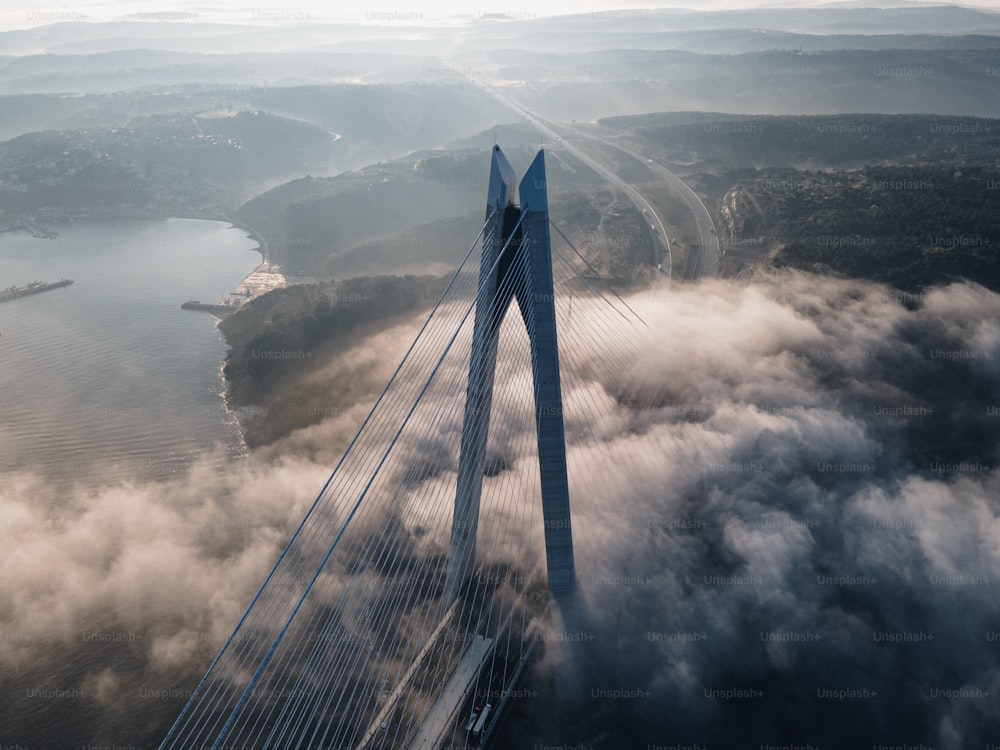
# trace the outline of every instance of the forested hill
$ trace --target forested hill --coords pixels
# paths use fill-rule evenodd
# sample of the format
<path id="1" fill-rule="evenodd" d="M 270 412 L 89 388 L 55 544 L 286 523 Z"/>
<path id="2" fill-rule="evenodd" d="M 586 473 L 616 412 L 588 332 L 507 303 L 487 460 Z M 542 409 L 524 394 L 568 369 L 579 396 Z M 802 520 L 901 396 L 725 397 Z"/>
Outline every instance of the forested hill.
<path id="1" fill-rule="evenodd" d="M 909 292 L 964 277 L 1000 292 L 1000 119 L 929 115 L 744 116 L 715 113 L 682 112 L 607 119 L 600 124 L 682 174 L 714 211 L 733 271 L 741 266 L 733 260 L 839 273 L 889 283 Z"/>
<path id="2" fill-rule="evenodd" d="M 331 383 L 314 374 L 328 363 L 332 352 L 344 349 L 395 323 L 412 317 L 419 310 L 432 307 L 444 289 L 449 276 L 424 276 L 363 277 L 272 290 L 218 323 L 231 348 L 225 366 L 230 406 L 257 406 L 264 411 L 246 424 L 245 439 L 251 447 L 269 443 L 294 430 L 320 421 L 329 411 L 370 397 L 355 392 L 369 381 L 360 372 L 357 377 Z"/>

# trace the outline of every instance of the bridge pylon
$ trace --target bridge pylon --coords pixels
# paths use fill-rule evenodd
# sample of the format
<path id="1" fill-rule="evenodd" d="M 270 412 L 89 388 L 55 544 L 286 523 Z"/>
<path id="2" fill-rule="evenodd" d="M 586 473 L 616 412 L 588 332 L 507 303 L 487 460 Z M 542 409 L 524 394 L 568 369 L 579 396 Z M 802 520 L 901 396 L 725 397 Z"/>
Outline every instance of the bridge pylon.
<path id="1" fill-rule="evenodd" d="M 487 202 L 487 225 L 483 236 L 479 292 L 477 296 L 445 593 L 457 597 L 475 569 L 477 533 L 493 394 L 499 330 L 512 301 L 516 299 L 530 342 L 547 569 L 549 589 L 557 603 L 567 600 L 576 589 L 553 282 L 544 152 L 539 151 L 517 188 L 521 205 L 515 204 L 515 173 L 498 145 L 493 147 Z"/>

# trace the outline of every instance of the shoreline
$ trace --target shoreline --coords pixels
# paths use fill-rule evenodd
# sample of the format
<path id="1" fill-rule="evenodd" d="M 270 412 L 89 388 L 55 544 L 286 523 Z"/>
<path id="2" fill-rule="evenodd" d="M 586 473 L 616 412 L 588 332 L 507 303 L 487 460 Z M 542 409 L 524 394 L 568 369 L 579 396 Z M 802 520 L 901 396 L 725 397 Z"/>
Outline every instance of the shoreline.
<path id="1" fill-rule="evenodd" d="M 50 238 L 46 225 L 58 226 L 85 221 L 148 220 L 166 221 L 177 219 L 221 222 L 246 234 L 247 238 L 257 243 L 256 247 L 248 248 L 249 251 L 259 253 L 262 261 L 236 285 L 235 289 L 242 287 L 254 274 L 263 273 L 280 274 L 280 267 L 271 261 L 268 242 L 261 232 L 248 224 L 221 212 L 188 212 L 182 211 L 167 213 L 138 210 L 113 210 L 89 211 L 78 214 L 74 211 L 67 211 L 51 216 L 44 216 L 46 210 L 42 209 L 26 221 L 20 217 L 16 217 L 10 222 L 0 226 L 0 232 L 26 232 L 39 239 Z M 233 291 L 232 295 L 241 296 L 239 292 Z M 40 229 L 44 234 L 35 233 Z"/>
<path id="2" fill-rule="evenodd" d="M 269 262 L 269 247 L 266 238 L 257 230 L 247 224 L 235 220 L 224 215 L 220 220 L 228 222 L 232 228 L 238 229 L 246 233 L 248 238 L 258 243 L 258 247 L 253 250 L 260 253 L 264 262 Z"/>

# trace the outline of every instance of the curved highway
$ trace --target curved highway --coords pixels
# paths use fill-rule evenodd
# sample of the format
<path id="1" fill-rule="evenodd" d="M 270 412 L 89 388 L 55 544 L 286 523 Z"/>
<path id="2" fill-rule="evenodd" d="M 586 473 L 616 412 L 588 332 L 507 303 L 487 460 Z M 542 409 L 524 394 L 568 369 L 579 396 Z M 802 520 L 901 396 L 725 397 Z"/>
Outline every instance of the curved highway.
<path id="1" fill-rule="evenodd" d="M 525 118 L 551 140 L 557 142 L 571 154 L 623 192 L 649 222 L 654 248 L 654 259 L 661 272 L 670 280 L 672 271 L 671 255 L 668 235 L 661 220 L 654 209 L 639 192 L 610 169 L 566 140 L 555 131 L 551 123 L 522 105 L 516 100 L 495 89 L 487 82 L 477 77 L 466 74 L 470 80 L 498 100 Z"/>
<path id="2" fill-rule="evenodd" d="M 558 142 L 570 153 L 626 194 L 634 205 L 649 219 L 654 248 L 655 259 L 665 276 L 672 277 L 672 260 L 668 235 L 657 213 L 643 196 L 610 169 L 560 136 L 551 123 L 510 96 L 496 89 L 487 81 L 465 71 L 458 71 L 492 96 L 526 119 L 551 140 Z M 701 249 L 691 279 L 718 275 L 721 252 L 719 241 L 711 215 L 699 197 L 683 180 L 661 164 L 628 147 L 594 134 L 586 133 L 566 125 L 560 126 L 576 136 L 593 140 L 618 150 L 643 163 L 653 172 L 662 178 L 679 193 L 695 218 L 701 242 Z"/>
<path id="3" fill-rule="evenodd" d="M 697 194 L 680 178 L 661 164 L 625 146 L 594 135 L 573 130 L 583 136 L 591 138 L 619 150 L 640 161 L 644 162 L 649 169 L 662 178 L 680 194 L 696 220 L 701 242 L 701 250 L 693 278 L 697 279 L 706 276 L 715 277 L 718 273 L 721 254 L 719 241 L 711 215 Z"/>

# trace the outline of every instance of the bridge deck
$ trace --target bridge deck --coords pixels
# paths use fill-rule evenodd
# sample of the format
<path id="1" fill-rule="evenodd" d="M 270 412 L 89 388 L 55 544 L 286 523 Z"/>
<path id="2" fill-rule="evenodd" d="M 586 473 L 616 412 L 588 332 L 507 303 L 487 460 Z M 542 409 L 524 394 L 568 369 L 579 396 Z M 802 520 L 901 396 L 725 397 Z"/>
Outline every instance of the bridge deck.
<path id="1" fill-rule="evenodd" d="M 391 694 L 382 709 L 371 724 L 363 739 L 357 746 L 358 750 L 365 750 L 381 739 L 387 727 L 389 719 L 396 710 L 401 700 L 412 692 L 412 682 L 418 671 L 423 665 L 438 643 L 440 637 L 451 624 L 456 613 L 458 603 L 454 602 L 446 613 Z"/>
<path id="2" fill-rule="evenodd" d="M 453 729 L 456 716 L 468 696 L 470 689 L 482 666 L 492 652 L 495 644 L 495 640 L 477 635 L 467 650 L 437 699 L 433 708 L 423 723 L 418 734 L 410 746 L 411 750 L 436 750 L 440 745 L 444 736 Z"/>

